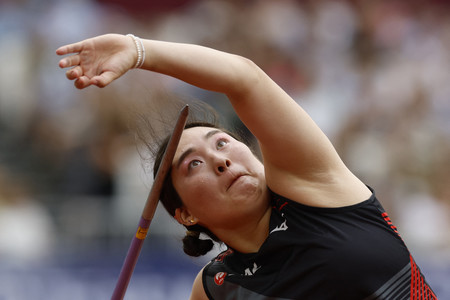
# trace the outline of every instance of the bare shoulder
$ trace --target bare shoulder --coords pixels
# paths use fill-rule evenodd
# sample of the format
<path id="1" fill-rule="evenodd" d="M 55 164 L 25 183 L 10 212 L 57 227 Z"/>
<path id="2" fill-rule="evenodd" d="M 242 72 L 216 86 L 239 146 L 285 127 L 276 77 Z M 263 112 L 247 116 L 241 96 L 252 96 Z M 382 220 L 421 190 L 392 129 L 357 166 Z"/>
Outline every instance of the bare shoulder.
<path id="1" fill-rule="evenodd" d="M 202 276 L 203 272 L 203 268 L 202 268 L 197 275 L 194 281 L 190 298 L 188 299 L 193 300 L 208 300 L 208 298 L 205 292 L 203 285 Z"/>

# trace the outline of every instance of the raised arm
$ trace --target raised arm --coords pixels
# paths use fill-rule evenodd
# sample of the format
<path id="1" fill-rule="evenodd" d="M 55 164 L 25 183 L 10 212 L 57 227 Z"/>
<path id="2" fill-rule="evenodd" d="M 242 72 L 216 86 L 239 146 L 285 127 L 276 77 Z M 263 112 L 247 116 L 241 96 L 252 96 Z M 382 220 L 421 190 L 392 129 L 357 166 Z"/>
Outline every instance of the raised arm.
<path id="1" fill-rule="evenodd" d="M 267 183 L 272 190 L 292 199 L 306 204 L 322 206 L 341 206 L 359 202 L 368 197 L 368 190 L 344 165 L 328 139 L 301 107 L 255 64 L 243 57 L 196 45 L 147 40 L 142 40 L 147 56 L 141 68 L 171 76 L 201 88 L 226 94 L 238 115 L 259 141 L 263 156 Z M 74 53 L 60 61 L 60 67 L 72 67 L 66 72 L 68 79 L 75 79 L 75 85 L 79 88 L 84 88 L 92 84 L 102 87 L 119 77 L 135 65 L 137 58 L 136 47 L 132 38 L 121 35 L 106 35 L 59 48 L 56 53 L 61 55 Z"/>

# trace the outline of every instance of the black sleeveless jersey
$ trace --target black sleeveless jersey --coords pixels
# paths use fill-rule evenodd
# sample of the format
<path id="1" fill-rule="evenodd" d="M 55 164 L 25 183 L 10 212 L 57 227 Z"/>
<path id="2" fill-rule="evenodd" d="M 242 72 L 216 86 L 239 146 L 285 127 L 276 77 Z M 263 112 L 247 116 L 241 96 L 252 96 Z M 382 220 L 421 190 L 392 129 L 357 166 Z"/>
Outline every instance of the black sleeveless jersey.
<path id="1" fill-rule="evenodd" d="M 203 273 L 203 285 L 209 299 L 222 300 L 242 299 L 251 300 L 271 299 L 275 300 L 300 299 L 312 299 L 316 300 L 333 299 L 437 299 L 418 268 L 399 234 L 374 194 L 367 200 L 355 205 L 339 208 L 321 208 L 306 206 L 272 193 L 272 211 L 270 220 L 269 235 L 257 253 L 243 254 L 230 248 L 220 254 L 205 267 Z"/>

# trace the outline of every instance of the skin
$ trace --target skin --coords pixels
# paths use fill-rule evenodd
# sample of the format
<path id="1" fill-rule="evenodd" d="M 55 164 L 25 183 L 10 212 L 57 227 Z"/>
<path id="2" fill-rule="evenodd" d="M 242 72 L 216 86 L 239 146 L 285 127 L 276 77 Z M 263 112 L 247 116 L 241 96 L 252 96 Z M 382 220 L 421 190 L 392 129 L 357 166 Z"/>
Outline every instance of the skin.
<path id="1" fill-rule="evenodd" d="M 256 252 L 267 236 L 270 212 L 267 206 L 267 187 L 279 194 L 302 204 L 319 207 L 341 207 L 359 203 L 369 198 L 372 193 L 344 164 L 326 136 L 301 107 L 254 63 L 243 57 L 196 45 L 173 43 L 151 40 L 142 40 L 147 54 L 142 69 L 174 77 L 200 88 L 225 94 L 241 119 L 258 140 L 264 161 L 264 166 L 252 159 L 250 151 L 232 141 L 219 149 L 212 139 L 204 139 L 206 129 L 188 130 L 184 132 L 174 163 L 176 168 L 178 158 L 191 148 L 195 148 L 194 156 L 199 156 L 201 162 L 191 174 L 177 170 L 172 174 L 175 187 L 186 204 L 176 212 L 176 219 L 183 224 L 192 220 L 206 226 L 227 244 L 242 252 Z M 68 69 L 65 76 L 80 90 L 92 85 L 104 87 L 121 76 L 135 65 L 137 58 L 136 46 L 130 37 L 114 34 L 108 34 L 61 47 L 56 50 L 57 55 L 68 55 L 60 60 L 59 67 Z M 194 282 L 191 299 L 207 299 L 201 280 L 201 271 Z M 251 173 L 240 180 L 227 190 L 230 180 L 242 171 Z"/>
<path id="2" fill-rule="evenodd" d="M 270 214 L 268 191 L 265 180 L 264 167 L 247 146 L 221 131 L 205 127 L 194 127 L 184 131 L 172 165 L 171 175 L 174 186 L 183 201 L 184 206 L 176 210 L 175 217 L 180 223 L 187 225 L 199 224 L 205 226 L 229 246 L 244 252 L 254 252 L 258 250 L 262 241 L 267 237 Z"/>

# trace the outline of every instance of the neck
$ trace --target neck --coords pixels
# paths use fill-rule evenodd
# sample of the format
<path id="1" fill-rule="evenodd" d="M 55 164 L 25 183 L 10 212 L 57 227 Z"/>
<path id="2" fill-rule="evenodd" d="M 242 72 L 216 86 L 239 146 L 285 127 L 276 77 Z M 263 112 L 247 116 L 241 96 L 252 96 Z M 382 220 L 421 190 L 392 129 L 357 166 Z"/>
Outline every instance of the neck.
<path id="1" fill-rule="evenodd" d="M 266 210 L 260 219 L 254 222 L 238 228 L 233 230 L 226 230 L 215 233 L 225 244 L 234 249 L 242 253 L 253 253 L 258 252 L 260 248 L 268 236 L 269 232 L 269 227 L 271 212 L 271 208 L 269 205 Z"/>

